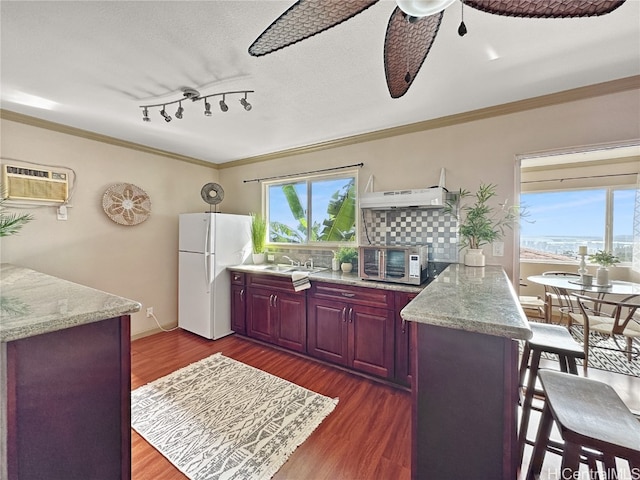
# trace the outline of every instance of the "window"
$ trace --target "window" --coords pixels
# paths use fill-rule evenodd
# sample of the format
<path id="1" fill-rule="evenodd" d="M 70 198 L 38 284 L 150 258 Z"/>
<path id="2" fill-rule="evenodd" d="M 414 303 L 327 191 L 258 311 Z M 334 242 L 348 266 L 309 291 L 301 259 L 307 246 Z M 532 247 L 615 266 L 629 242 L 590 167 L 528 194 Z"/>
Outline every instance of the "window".
<path id="1" fill-rule="evenodd" d="M 268 229 L 268 238 L 270 243 L 289 244 L 335 244 L 349 242 L 356 243 L 356 174 L 352 173 L 347 175 L 343 174 L 339 175 L 305 178 L 276 182 L 264 183 Z"/>
<path id="2" fill-rule="evenodd" d="M 631 262 L 633 257 L 633 222 L 636 190 L 632 188 L 624 187 L 611 187 L 580 190 L 522 193 L 519 201 L 528 213 L 526 220 L 521 223 L 520 248 L 520 260 L 542 260 L 549 262 L 575 261 L 579 245 L 587 245 L 590 254 L 600 250 L 612 251 L 623 262 Z"/>

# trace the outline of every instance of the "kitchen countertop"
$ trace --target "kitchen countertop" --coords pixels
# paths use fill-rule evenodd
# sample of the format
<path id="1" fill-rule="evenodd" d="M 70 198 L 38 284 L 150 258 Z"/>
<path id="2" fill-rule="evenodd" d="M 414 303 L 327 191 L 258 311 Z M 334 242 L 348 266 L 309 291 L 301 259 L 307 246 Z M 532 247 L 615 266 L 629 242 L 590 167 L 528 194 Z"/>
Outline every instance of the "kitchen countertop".
<path id="1" fill-rule="evenodd" d="M 90 323 L 139 311 L 141 307 L 140 303 L 29 269 L 3 263 L 0 267 L 0 342 L 7 342 Z"/>
<path id="2" fill-rule="evenodd" d="M 531 337 L 531 331 L 525 315 L 521 308 L 516 294 L 504 270 L 499 266 L 469 267 L 459 264 L 452 264 L 430 284 L 411 302 L 400 313 L 404 320 L 508 338 L 525 340 Z"/>
<path id="3" fill-rule="evenodd" d="M 357 272 L 344 273 L 341 271 L 333 271 L 329 268 L 309 273 L 310 282 L 319 281 L 349 285 L 412 293 L 419 293 L 426 287 L 427 281 L 419 286 L 413 285 L 383 282 L 368 280 L 362 280 L 359 276 Z M 257 273 L 290 277 L 292 272 L 279 272 L 271 269 L 274 264 L 250 265 L 239 265 L 228 267 L 228 270 L 249 273 Z"/>

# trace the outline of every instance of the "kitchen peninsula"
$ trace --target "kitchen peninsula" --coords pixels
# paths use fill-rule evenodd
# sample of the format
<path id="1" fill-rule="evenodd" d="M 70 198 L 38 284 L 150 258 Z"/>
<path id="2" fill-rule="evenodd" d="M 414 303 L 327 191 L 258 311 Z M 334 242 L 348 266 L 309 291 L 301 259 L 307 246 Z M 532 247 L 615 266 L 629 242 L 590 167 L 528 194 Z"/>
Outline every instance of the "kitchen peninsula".
<path id="1" fill-rule="evenodd" d="M 130 313 L 140 310 L 139 303 L 28 269 L 2 263 L 0 270 L 0 450 L 0 478 L 59 478 L 126 479 L 131 477 L 130 401 Z"/>
<path id="2" fill-rule="evenodd" d="M 412 368 L 413 374 L 412 399 L 412 479 L 451 479 L 484 478 L 511 480 L 517 477 L 518 340 L 530 339 L 531 332 L 514 290 L 504 270 L 499 266 L 471 267 L 453 264 L 401 311 L 401 318 L 412 323 Z"/>

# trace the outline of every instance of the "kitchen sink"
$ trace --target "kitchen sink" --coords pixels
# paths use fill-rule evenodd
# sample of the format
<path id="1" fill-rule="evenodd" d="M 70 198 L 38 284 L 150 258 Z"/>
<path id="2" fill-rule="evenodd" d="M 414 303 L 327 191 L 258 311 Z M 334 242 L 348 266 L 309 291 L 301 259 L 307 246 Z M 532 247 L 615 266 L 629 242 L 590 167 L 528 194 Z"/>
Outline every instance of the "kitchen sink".
<path id="1" fill-rule="evenodd" d="M 294 266 L 286 264 L 267 265 L 263 270 L 281 273 L 289 273 L 298 272 L 315 273 L 321 271 L 326 270 L 326 268 L 322 268 L 316 267 L 312 268 L 303 266 Z"/>

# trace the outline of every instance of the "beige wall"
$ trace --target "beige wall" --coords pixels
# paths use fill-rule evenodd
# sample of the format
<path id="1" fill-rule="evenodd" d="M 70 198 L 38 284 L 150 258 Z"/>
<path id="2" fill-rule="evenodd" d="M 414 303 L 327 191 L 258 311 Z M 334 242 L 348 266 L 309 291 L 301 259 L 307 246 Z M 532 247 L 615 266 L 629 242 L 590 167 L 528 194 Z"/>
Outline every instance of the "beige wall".
<path id="1" fill-rule="evenodd" d="M 1 261 L 27 267 L 141 302 L 144 310 L 132 316 L 132 336 L 157 328 L 153 318 L 146 318 L 144 308 L 153 305 L 155 315 L 164 327 L 177 324 L 177 214 L 184 212 L 204 211 L 206 207 L 200 197 L 200 189 L 207 181 L 217 181 L 218 172 L 213 169 L 52 131 L 3 120 L 0 156 L 4 159 L 14 159 L 69 167 L 77 172 L 77 186 L 66 221 L 57 221 L 55 207 L 33 209 L 35 220 L 25 226 L 19 234 L 0 239 Z M 110 185 L 123 182 L 133 183 L 148 193 L 152 203 L 151 218 L 136 226 L 122 226 L 111 221 L 102 210 L 102 195 Z"/>
<path id="2" fill-rule="evenodd" d="M 201 211 L 204 206 L 199 196 L 200 187 L 208 181 L 218 181 L 226 188 L 222 211 L 232 213 L 259 211 L 261 203 L 261 184 L 242 181 L 259 177 L 286 174 L 363 162 L 359 177 L 359 190 L 363 190 L 370 174 L 375 175 L 375 189 L 418 188 L 437 184 L 441 166 L 446 168 L 448 189 L 474 189 L 482 182 L 497 183 L 500 197 L 513 200 L 516 193 L 516 155 L 533 152 L 628 140 L 640 137 L 640 91 L 634 90 L 435 129 L 275 159 L 259 163 L 216 170 L 9 121 L 2 120 L 2 157 L 69 166 L 78 172 L 78 187 L 67 222 L 56 221 L 54 209 L 36 211 L 37 219 L 25 227 L 20 235 L 1 239 L 1 260 L 32 268 L 140 301 L 146 306 L 152 306 L 163 325 L 174 325 L 177 319 L 177 214 L 187 211 Z M 103 192 L 111 183 L 134 182 L 151 196 L 153 212 L 149 220 L 135 227 L 124 227 L 111 222 L 102 211 L 100 204 Z M 513 236 L 505 238 L 505 257 L 487 257 L 488 263 L 503 265 L 510 275 L 517 275 Z M 155 324 L 142 313 L 133 315 L 132 330 L 134 335 L 153 329 Z"/>
<path id="3" fill-rule="evenodd" d="M 422 188 L 437 184 L 441 167 L 446 167 L 446 186 L 452 191 L 462 187 L 474 191 L 481 182 L 490 182 L 498 185 L 499 196 L 512 202 L 517 193 L 516 156 L 527 153 L 628 140 L 640 137 L 640 91 L 634 90 L 486 119 L 314 152 L 290 156 L 256 164 L 220 169 L 220 179 L 226 190 L 225 201 L 229 200 L 237 212 L 255 211 L 260 208 L 260 183 L 241 183 L 244 179 L 293 173 L 364 162 L 359 178 L 359 190 L 363 191 L 370 174 L 375 175 L 375 191 L 402 188 Z M 505 257 L 492 257 L 489 246 L 484 248 L 488 264 L 502 264 L 510 276 L 517 275 L 518 267 L 514 259 L 514 236 L 510 233 L 505 240 Z"/>

